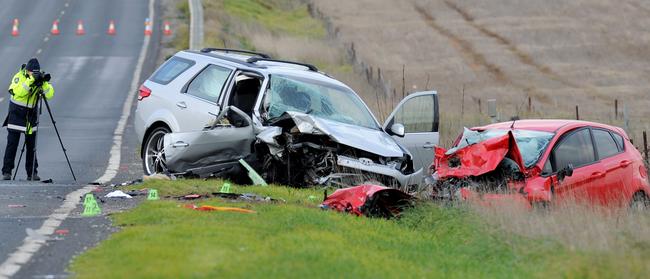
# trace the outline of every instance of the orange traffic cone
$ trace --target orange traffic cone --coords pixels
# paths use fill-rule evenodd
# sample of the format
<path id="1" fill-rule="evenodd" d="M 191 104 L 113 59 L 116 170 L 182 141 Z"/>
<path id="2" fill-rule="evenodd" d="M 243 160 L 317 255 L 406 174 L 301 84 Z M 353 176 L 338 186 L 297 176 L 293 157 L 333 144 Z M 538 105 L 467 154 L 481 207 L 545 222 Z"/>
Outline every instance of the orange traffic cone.
<path id="1" fill-rule="evenodd" d="M 145 36 L 149 36 L 152 35 L 152 28 L 151 24 L 152 24 L 149 18 L 146 18 L 145 21 L 145 27 L 144 34 Z"/>
<path id="2" fill-rule="evenodd" d="M 58 26 L 58 20 L 55 20 L 52 25 L 51 32 L 52 35 L 59 35 L 60 33 Z"/>
<path id="3" fill-rule="evenodd" d="M 164 24 L 164 35 L 168 36 L 172 35 L 172 31 L 170 27 L 170 25 L 168 21 L 165 21 Z"/>
<path id="4" fill-rule="evenodd" d="M 110 20 L 109 25 L 107 32 L 108 35 L 115 35 L 116 33 L 115 25 L 114 20 Z"/>
<path id="5" fill-rule="evenodd" d="M 13 22 L 12 31 L 11 35 L 15 37 L 19 35 L 19 32 L 18 27 L 19 23 L 18 19 L 14 19 Z"/>
<path id="6" fill-rule="evenodd" d="M 81 20 L 79 20 L 77 26 L 76 35 L 84 35 L 85 33 L 84 27 L 83 25 L 83 21 Z"/>

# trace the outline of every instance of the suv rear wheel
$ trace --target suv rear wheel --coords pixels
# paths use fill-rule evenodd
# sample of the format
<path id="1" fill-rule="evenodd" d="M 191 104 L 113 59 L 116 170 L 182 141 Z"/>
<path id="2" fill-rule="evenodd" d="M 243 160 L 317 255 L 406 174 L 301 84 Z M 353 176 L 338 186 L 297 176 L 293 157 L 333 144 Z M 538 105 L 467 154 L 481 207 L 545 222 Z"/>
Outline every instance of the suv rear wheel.
<path id="1" fill-rule="evenodd" d="M 164 138 L 165 134 L 170 133 L 170 129 L 166 127 L 160 127 L 153 129 L 146 138 L 144 146 L 143 159 L 143 168 L 145 175 L 150 175 L 158 173 L 167 173 L 167 168 L 164 153 Z"/>

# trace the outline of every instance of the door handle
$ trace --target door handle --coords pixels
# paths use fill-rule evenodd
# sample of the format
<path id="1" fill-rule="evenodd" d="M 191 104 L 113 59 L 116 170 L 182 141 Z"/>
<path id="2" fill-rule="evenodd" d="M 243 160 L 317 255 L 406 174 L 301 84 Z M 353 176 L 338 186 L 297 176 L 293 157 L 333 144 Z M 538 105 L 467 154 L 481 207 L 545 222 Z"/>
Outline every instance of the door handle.
<path id="1" fill-rule="evenodd" d="M 601 178 L 605 176 L 605 173 L 603 172 L 593 172 L 592 175 L 592 177 L 597 178 Z"/>
<path id="2" fill-rule="evenodd" d="M 432 149 L 435 145 L 435 144 L 428 142 L 426 142 L 422 147 L 425 149 Z"/>
<path id="3" fill-rule="evenodd" d="M 182 109 L 188 108 L 187 107 L 187 106 L 185 102 L 181 101 L 181 102 L 176 103 L 176 107 L 177 106 Z"/>
<path id="4" fill-rule="evenodd" d="M 171 146 L 175 148 L 184 147 L 188 147 L 189 145 L 190 144 L 180 141 L 178 141 Z"/>
<path id="5" fill-rule="evenodd" d="M 624 168 L 630 165 L 631 163 L 632 162 L 628 160 L 624 160 L 620 162 L 620 166 Z"/>

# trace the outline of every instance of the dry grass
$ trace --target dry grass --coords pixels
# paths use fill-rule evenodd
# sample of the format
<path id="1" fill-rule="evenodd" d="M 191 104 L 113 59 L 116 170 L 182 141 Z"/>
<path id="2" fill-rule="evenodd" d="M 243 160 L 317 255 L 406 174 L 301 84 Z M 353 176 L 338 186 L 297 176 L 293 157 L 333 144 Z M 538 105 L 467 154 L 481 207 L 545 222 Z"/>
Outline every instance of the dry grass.
<path id="1" fill-rule="evenodd" d="M 606 209 L 599 207 L 588 206 L 575 203 L 566 203 L 548 209 L 526 210 L 514 205 L 505 205 L 485 207 L 476 205 L 472 206 L 476 213 L 489 224 L 493 225 L 498 229 L 509 233 L 534 239 L 548 239 L 557 241 L 573 250 L 602 252 L 603 251 L 631 254 L 646 257 L 650 251 L 650 216 L 645 212 L 636 212 L 625 209 Z"/>
<path id="2" fill-rule="evenodd" d="M 575 106 L 580 105 L 580 119 L 614 124 L 625 128 L 623 113 L 625 106 L 629 117 L 628 133 L 639 144 L 642 131 L 650 129 L 647 93 L 650 89 L 647 45 L 650 41 L 647 33 L 649 5 L 639 0 L 520 1 L 506 0 L 485 1 L 475 0 L 448 1 L 444 0 L 417 0 L 403 1 L 381 0 L 311 0 L 316 8 L 329 19 L 340 40 L 347 44 L 354 42 L 360 60 L 374 68 L 380 67 L 388 83 L 401 95 L 402 66 L 406 65 L 406 90 L 413 91 L 424 88 L 427 83 L 440 93 L 442 120 L 453 119 L 443 125 L 443 142 L 449 142 L 459 131 L 460 123 L 470 126 L 485 123 L 486 99 L 498 98 L 500 119 L 508 120 L 511 116 L 553 118 L 575 118 Z M 619 99 L 619 116 L 614 115 L 614 99 Z M 465 89 L 464 112 L 460 96 L 463 85 Z M 532 97 L 532 111 L 527 111 L 527 98 Z M 482 113 L 478 112 L 478 99 L 482 100 Z"/>

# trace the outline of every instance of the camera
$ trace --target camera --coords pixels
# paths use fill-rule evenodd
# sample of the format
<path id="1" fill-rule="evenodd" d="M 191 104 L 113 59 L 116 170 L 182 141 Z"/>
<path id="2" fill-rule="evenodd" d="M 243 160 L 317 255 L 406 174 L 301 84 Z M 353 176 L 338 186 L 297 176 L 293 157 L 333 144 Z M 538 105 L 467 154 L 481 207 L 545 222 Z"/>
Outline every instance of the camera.
<path id="1" fill-rule="evenodd" d="M 42 71 L 36 71 L 38 72 L 33 72 L 32 74 L 34 78 L 34 85 L 38 87 L 41 86 L 42 86 L 43 82 L 49 82 L 51 79 L 51 75 Z"/>

